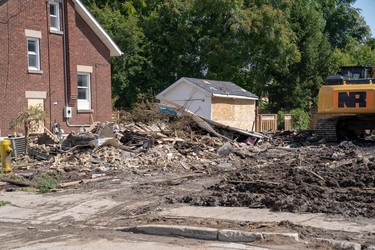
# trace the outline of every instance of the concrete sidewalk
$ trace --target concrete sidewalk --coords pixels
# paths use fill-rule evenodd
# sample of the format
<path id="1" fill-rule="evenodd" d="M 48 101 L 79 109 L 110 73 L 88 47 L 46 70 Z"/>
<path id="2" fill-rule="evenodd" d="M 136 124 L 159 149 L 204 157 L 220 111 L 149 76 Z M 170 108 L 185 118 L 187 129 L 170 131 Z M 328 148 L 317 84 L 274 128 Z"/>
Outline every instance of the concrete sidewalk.
<path id="1" fill-rule="evenodd" d="M 317 228 L 321 228 L 327 230 L 340 230 L 348 232 L 363 233 L 375 233 L 375 219 L 365 218 L 361 219 L 347 218 L 338 215 L 316 214 L 312 214 L 308 213 L 304 214 L 281 212 L 272 212 L 267 209 L 253 209 L 242 207 L 206 207 L 184 206 L 182 207 L 175 208 L 160 212 L 159 215 L 163 216 L 178 217 L 189 217 L 206 218 L 227 220 L 257 222 L 273 222 L 277 223 L 281 221 L 289 221 L 296 225 L 305 226 L 309 226 Z"/>
<path id="2" fill-rule="evenodd" d="M 45 225 L 63 229 L 72 225 L 85 225 L 81 228 L 105 228 L 111 232 L 115 229 L 106 227 L 112 223 L 119 220 L 119 216 L 112 216 L 121 214 L 121 209 L 112 215 L 110 210 L 121 208 L 126 209 L 134 205 L 123 201 L 111 199 L 107 190 L 79 192 L 66 191 L 48 194 L 39 194 L 23 192 L 0 192 L 0 200 L 10 201 L 11 205 L 0 207 L 0 223 L 12 223 L 15 231 L 20 229 L 32 230 L 38 227 L 41 231 Z M 252 222 L 277 223 L 281 221 L 289 221 L 294 224 L 302 226 L 308 226 L 326 230 L 345 231 L 367 236 L 375 233 L 375 219 L 365 218 L 347 218 L 343 216 L 320 214 L 300 214 L 280 212 L 272 212 L 267 209 L 259 209 L 224 207 L 198 207 L 181 204 L 177 207 L 158 212 L 154 215 L 160 216 L 178 218 L 194 217 L 204 219 Z M 172 225 L 134 225 L 138 231 L 150 234 L 165 235 L 189 236 L 197 239 L 231 241 L 251 242 L 259 238 L 263 239 L 274 236 L 273 232 L 245 232 L 233 230 L 196 228 L 192 227 Z M 361 249 L 361 245 L 351 242 L 338 242 L 328 239 L 330 244 L 339 249 Z M 277 232 L 278 236 L 285 236 L 297 241 L 299 236 L 288 232 Z M 8 236 L 0 232 L 0 243 L 6 242 Z M 139 201 L 139 208 L 143 203 L 147 206 L 147 201 Z M 345 248 L 348 243 L 352 244 L 352 248 Z M 212 239 L 205 236 L 212 233 Z M 326 238 L 320 240 L 326 243 Z M 117 192 L 121 189 L 113 191 Z"/>

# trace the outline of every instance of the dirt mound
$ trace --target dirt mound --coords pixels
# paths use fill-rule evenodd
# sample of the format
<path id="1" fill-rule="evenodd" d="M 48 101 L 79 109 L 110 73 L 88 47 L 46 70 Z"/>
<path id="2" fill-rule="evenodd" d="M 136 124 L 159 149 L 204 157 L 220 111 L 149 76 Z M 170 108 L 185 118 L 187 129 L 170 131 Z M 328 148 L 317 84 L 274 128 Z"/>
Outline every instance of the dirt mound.
<path id="1" fill-rule="evenodd" d="M 351 144 L 342 144 L 336 147 L 306 148 L 285 154 L 271 150 L 254 162 L 249 162 L 247 166 L 239 170 L 228 172 L 219 183 L 208 188 L 209 195 L 187 196 L 181 200 L 195 205 L 222 206 L 246 206 L 254 208 L 268 208 L 274 211 L 326 213 L 341 214 L 351 216 L 375 217 L 375 164 L 373 157 L 366 157 L 366 153 L 370 155 L 373 149 L 367 148 L 367 153 Z"/>

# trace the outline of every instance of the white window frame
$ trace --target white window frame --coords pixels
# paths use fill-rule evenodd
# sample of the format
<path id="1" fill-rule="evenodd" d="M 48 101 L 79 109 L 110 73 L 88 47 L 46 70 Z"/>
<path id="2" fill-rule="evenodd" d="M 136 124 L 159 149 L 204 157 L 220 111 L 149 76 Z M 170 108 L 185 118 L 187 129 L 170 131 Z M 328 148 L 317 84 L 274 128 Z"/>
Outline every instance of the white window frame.
<path id="1" fill-rule="evenodd" d="M 27 43 L 28 61 L 28 69 L 32 71 L 40 71 L 40 47 L 39 42 L 40 44 L 40 39 L 36 38 L 27 37 Z M 30 56 L 35 56 L 36 60 L 36 64 L 35 66 L 31 66 L 30 63 Z M 30 51 L 29 48 L 29 42 L 35 42 L 35 51 Z"/>
<path id="2" fill-rule="evenodd" d="M 49 5 L 50 24 L 50 30 L 55 31 L 60 31 L 60 6 L 59 2 L 50 2 Z M 53 6 L 56 13 L 52 14 L 51 13 L 51 7 Z M 54 19 L 55 21 L 55 22 L 53 21 Z"/>
<path id="3" fill-rule="evenodd" d="M 81 89 L 86 89 L 86 99 L 79 99 L 79 95 L 77 98 L 77 110 L 91 110 L 91 77 L 90 73 L 86 72 L 78 72 L 77 75 L 77 82 L 78 92 L 80 88 Z M 78 85 L 78 78 L 79 76 L 83 76 L 86 77 L 87 83 L 87 87 L 81 86 Z"/>

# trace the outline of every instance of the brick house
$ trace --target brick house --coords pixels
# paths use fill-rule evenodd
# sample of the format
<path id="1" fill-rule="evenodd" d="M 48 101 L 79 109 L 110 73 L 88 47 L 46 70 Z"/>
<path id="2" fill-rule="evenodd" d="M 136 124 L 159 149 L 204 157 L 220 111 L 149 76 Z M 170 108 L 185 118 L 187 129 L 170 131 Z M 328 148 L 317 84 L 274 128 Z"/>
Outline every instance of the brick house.
<path id="1" fill-rule="evenodd" d="M 122 52 L 79 0 L 0 0 L 0 109 L 2 116 L 0 122 L 1 136 L 6 136 L 9 132 L 9 121 L 31 105 L 41 105 L 49 116 L 49 121 L 44 125 L 50 129 L 56 120 L 67 133 L 82 126 L 87 126 L 96 121 L 106 121 L 111 119 L 111 74 L 110 57 L 115 56 L 121 56 Z"/>

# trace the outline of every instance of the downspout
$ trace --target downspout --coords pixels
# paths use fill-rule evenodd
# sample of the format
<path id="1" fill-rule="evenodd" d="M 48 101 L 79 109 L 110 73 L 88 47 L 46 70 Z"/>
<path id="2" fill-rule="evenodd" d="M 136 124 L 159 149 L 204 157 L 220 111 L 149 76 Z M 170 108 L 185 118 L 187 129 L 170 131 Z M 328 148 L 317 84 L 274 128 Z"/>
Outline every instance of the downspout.
<path id="1" fill-rule="evenodd" d="M 66 1 L 62 0 L 62 4 L 63 6 L 62 10 L 63 28 L 63 40 L 64 45 L 63 46 L 64 66 L 64 77 L 65 97 L 65 107 L 68 107 L 68 82 L 67 63 L 67 44 L 66 27 L 65 12 L 65 8 L 67 8 L 67 3 L 65 6 L 65 2 Z M 69 121 L 70 118 L 65 118 L 67 127 L 89 127 L 93 124 L 70 124 Z"/>
<path id="2" fill-rule="evenodd" d="M 63 48 L 64 72 L 64 79 L 65 97 L 65 106 L 68 107 L 68 88 L 67 69 L 67 50 L 66 31 L 65 12 L 65 2 L 66 1 L 62 0 L 62 8 L 63 32 Z"/>
<path id="3" fill-rule="evenodd" d="M 46 10 L 47 14 L 47 33 L 48 51 L 48 69 L 49 75 L 48 73 L 49 91 L 49 115 L 50 119 L 49 124 L 49 129 L 53 128 L 52 127 L 52 122 L 51 124 L 52 118 L 52 104 L 51 81 L 51 70 L 50 51 L 50 42 L 51 44 L 50 37 L 50 26 L 49 7 L 49 2 L 47 2 Z"/>

